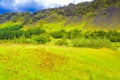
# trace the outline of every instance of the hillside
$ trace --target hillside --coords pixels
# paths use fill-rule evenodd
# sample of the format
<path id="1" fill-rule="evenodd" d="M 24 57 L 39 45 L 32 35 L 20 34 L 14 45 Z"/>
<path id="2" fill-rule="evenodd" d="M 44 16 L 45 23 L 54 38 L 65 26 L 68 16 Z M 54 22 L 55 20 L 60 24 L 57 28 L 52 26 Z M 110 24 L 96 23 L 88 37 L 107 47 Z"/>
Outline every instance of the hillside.
<path id="1" fill-rule="evenodd" d="M 118 50 L 120 46 L 120 14 L 120 0 L 114 0 L 116 1 L 110 0 L 95 0 L 91 2 L 85 2 L 77 4 L 72 4 L 72 3 L 67 6 L 57 8 L 47 9 L 41 10 L 34 13 L 24 12 L 13 13 L 9 13 L 1 14 L 0 17 L 0 43 L 23 43 L 42 44 L 61 45 L 75 47 L 83 47 L 98 48 L 102 48 L 104 47 Z"/>
<path id="2" fill-rule="evenodd" d="M 0 26 L 1 26 L 10 22 L 17 23 L 19 22 L 20 23 L 26 28 L 35 27 L 40 27 L 45 29 L 49 31 L 54 31 L 62 29 L 69 30 L 76 29 L 81 29 L 88 30 L 86 29 L 95 30 L 99 30 L 97 29 L 106 30 L 120 30 L 120 0 L 95 0 L 91 2 L 85 2 L 77 4 L 70 4 L 67 6 L 61 7 L 59 8 L 47 9 L 35 12 L 36 13 L 23 12 L 25 13 L 9 13 L 1 14 L 0 17 Z"/>

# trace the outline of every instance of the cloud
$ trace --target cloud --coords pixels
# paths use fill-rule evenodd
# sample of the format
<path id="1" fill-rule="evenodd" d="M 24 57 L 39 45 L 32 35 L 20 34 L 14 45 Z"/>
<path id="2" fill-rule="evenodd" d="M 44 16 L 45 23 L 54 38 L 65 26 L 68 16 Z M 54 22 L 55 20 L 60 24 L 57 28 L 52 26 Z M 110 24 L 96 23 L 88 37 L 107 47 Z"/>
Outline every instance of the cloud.
<path id="1" fill-rule="evenodd" d="M 63 6 L 73 2 L 75 0 L 62 0 L 64 1 L 58 0 L 36 0 L 36 2 L 40 5 L 41 5 L 45 8 L 51 8 L 61 6 Z"/>
<path id="2" fill-rule="evenodd" d="M 72 3 L 76 4 L 82 2 L 89 1 L 93 1 L 91 0 L 35 0 L 38 4 L 43 6 L 45 8 L 52 8 L 62 6 L 69 5 L 67 4 Z"/>
<path id="3" fill-rule="evenodd" d="M 93 0 L 0 0 L 0 8 L 4 9 L 3 8 L 6 10 L 6 9 L 12 11 L 10 10 L 15 11 L 33 11 L 33 12 L 40 9 L 52 8 L 62 6 L 69 5 L 67 4 L 72 3 L 76 4 L 80 2 L 91 1 Z"/>
<path id="4" fill-rule="evenodd" d="M 34 7 L 35 10 L 39 7 L 41 6 L 36 4 L 38 3 L 35 2 L 35 0 L 1 0 L 0 3 L 0 7 L 2 7 L 2 8 L 14 11 L 23 11 L 31 8 L 32 10 Z"/>

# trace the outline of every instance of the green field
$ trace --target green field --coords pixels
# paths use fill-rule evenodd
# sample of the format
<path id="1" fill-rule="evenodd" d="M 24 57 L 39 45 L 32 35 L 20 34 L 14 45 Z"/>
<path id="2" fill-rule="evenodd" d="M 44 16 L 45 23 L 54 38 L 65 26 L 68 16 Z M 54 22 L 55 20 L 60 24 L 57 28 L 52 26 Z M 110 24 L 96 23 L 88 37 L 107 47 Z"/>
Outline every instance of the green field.
<path id="1" fill-rule="evenodd" d="M 0 47 L 0 80 L 120 80 L 120 52 L 118 51 L 111 50 L 106 48 L 97 49 L 87 48 L 77 48 L 60 46 L 42 45 L 34 45 L 20 44 L 22 45 L 16 44 L 1 44 Z"/>

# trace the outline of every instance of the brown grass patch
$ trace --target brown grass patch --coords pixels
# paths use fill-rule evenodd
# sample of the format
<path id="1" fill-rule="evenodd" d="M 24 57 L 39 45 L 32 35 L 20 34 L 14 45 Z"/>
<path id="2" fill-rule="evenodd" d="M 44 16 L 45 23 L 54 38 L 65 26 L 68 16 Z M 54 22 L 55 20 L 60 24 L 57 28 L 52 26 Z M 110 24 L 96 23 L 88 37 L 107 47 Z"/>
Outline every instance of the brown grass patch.
<path id="1" fill-rule="evenodd" d="M 50 53 L 45 51 L 40 51 L 42 52 L 36 55 L 41 59 L 41 63 L 39 67 L 40 67 L 41 72 L 52 72 L 57 68 L 55 67 L 59 67 L 66 64 L 67 64 L 67 59 L 61 56 Z"/>

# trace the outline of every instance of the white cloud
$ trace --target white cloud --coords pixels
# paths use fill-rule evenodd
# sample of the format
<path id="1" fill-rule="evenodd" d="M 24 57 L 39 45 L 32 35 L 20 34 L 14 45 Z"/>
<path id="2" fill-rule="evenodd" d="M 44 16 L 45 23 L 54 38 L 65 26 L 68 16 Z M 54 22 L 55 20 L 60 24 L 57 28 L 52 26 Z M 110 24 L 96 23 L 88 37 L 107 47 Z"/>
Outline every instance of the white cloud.
<path id="1" fill-rule="evenodd" d="M 72 0 L 75 2 L 72 2 L 76 4 L 82 2 L 86 2 L 87 1 L 88 2 L 93 0 Z"/>
<path id="2" fill-rule="evenodd" d="M 69 5 L 67 4 L 72 3 L 76 4 L 82 2 L 89 1 L 93 1 L 91 0 L 0 0 L 0 6 L 3 6 L 4 8 L 11 9 L 15 11 L 18 11 L 22 8 L 28 8 L 31 7 L 36 8 L 40 9 L 38 8 L 43 7 L 44 9 L 47 8 L 52 8 L 62 6 Z"/>
<path id="3" fill-rule="evenodd" d="M 23 5 L 30 2 L 30 0 L 14 0 L 14 6 L 21 5 Z"/>
<path id="4" fill-rule="evenodd" d="M 45 8 L 51 8 L 61 6 L 63 6 L 73 2 L 75 0 L 62 0 L 64 1 L 58 0 L 36 0 L 36 2 L 40 5 L 41 5 Z"/>
<path id="5" fill-rule="evenodd" d="M 51 8 L 55 7 L 69 5 L 67 4 L 72 3 L 76 4 L 82 2 L 89 1 L 93 1 L 91 0 L 35 0 L 37 4 L 38 3 L 40 5 L 41 5 L 45 8 Z"/>

